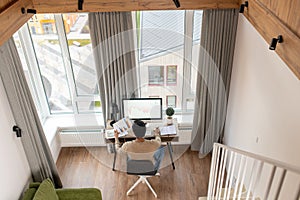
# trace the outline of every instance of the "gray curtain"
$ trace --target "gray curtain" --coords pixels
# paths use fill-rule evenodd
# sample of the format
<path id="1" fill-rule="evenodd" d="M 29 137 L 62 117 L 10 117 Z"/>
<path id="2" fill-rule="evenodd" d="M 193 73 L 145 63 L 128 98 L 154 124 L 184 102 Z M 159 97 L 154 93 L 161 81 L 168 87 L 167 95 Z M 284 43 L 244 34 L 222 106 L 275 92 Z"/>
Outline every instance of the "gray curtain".
<path id="1" fill-rule="evenodd" d="M 4 85 L 17 127 L 18 125 L 22 131 L 22 135 L 21 139 L 31 171 L 33 180 L 39 182 L 47 178 L 51 178 L 57 188 L 63 187 L 61 181 L 58 175 L 57 169 L 53 159 L 45 136 L 29 89 L 25 77 L 21 62 L 15 45 L 13 39 L 11 38 L 0 47 L 0 75 Z"/>
<path id="2" fill-rule="evenodd" d="M 196 96 L 194 117 L 193 121 L 192 140 L 191 149 L 194 150 L 199 151 L 199 157 L 204 156 L 212 150 L 214 142 L 222 141 L 223 131 L 227 108 L 227 102 L 229 90 L 231 75 L 235 42 L 238 17 L 238 10 L 234 9 L 227 9 L 225 10 L 205 10 L 203 13 L 201 36 L 201 45 L 199 55 Z"/>
<path id="3" fill-rule="evenodd" d="M 122 105 L 122 98 L 128 98 L 135 97 L 138 89 L 137 86 L 136 60 L 135 56 L 134 35 L 131 12 L 108 12 L 104 13 L 89 13 L 89 24 L 97 74 L 99 86 L 104 121 L 111 119 L 111 114 L 114 108 L 112 104 L 116 104 L 119 108 L 120 116 L 122 116 L 122 111 L 120 108 Z"/>

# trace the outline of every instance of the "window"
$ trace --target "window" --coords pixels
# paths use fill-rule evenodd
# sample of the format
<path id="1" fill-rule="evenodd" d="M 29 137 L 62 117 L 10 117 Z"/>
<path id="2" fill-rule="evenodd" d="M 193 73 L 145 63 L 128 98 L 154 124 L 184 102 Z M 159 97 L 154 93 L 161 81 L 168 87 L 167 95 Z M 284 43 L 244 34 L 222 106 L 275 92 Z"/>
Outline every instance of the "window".
<path id="1" fill-rule="evenodd" d="M 148 68 L 149 84 L 150 85 L 163 85 L 164 83 L 164 66 L 149 66 Z"/>
<path id="2" fill-rule="evenodd" d="M 138 59 L 139 69 L 140 91 L 141 97 L 158 96 L 164 99 L 163 103 L 163 107 L 173 106 L 176 110 L 176 113 L 193 113 L 197 70 L 197 64 L 199 52 L 202 15 L 202 11 L 193 11 L 189 10 L 185 11 L 179 10 L 169 11 L 144 11 L 136 12 L 137 37 L 139 53 Z"/>
<path id="3" fill-rule="evenodd" d="M 173 85 L 173 86 L 177 84 L 177 65 L 170 65 L 168 66 L 167 67 L 167 85 Z"/>
<path id="4" fill-rule="evenodd" d="M 37 14 L 15 34 L 15 41 L 20 44 L 18 50 L 21 57 L 23 57 L 22 62 L 23 66 L 27 66 L 28 62 L 27 72 L 28 82 L 31 83 L 32 93 L 41 106 L 40 107 L 45 115 L 54 114 L 64 114 L 68 113 L 73 114 L 90 113 L 101 112 L 101 106 L 94 62 L 88 24 L 88 15 L 85 13 L 76 13 L 72 14 Z"/>
<path id="5" fill-rule="evenodd" d="M 167 107 L 170 107 L 175 108 L 176 106 L 176 96 L 174 95 L 172 96 L 167 96 L 167 100 L 166 98 L 167 103 L 166 101 Z"/>

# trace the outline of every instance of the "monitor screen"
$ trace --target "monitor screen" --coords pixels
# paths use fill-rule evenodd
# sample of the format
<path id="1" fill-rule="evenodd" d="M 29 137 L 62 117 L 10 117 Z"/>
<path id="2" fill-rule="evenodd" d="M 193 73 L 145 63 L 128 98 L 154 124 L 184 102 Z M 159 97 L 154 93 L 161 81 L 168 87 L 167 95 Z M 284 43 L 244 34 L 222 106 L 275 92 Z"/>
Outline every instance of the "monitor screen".
<path id="1" fill-rule="evenodd" d="M 158 120 L 162 119 L 162 98 L 133 98 L 129 99 L 123 99 L 123 110 L 124 116 L 128 116 L 131 119 L 136 120 L 134 119 L 149 120 Z"/>

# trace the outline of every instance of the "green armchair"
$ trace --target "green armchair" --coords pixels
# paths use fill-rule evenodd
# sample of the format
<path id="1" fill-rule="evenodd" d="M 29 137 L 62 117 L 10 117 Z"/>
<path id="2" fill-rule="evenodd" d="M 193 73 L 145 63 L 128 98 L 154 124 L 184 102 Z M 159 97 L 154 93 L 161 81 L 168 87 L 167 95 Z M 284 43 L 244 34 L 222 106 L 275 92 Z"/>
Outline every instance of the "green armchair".
<path id="1" fill-rule="evenodd" d="M 67 189 L 55 189 L 50 179 L 46 179 L 41 183 L 31 183 L 25 193 L 22 199 L 23 200 L 102 200 L 102 196 L 100 190 L 95 188 L 89 188 Z"/>

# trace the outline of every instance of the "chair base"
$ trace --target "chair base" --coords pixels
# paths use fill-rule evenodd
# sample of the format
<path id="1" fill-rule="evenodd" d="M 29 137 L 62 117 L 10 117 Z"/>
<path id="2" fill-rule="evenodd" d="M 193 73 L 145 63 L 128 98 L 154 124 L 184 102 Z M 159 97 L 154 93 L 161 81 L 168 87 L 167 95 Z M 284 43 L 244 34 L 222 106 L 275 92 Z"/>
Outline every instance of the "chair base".
<path id="1" fill-rule="evenodd" d="M 146 183 L 149 188 L 155 197 L 156 198 L 157 198 L 157 194 L 156 193 L 150 184 L 147 179 L 148 177 L 152 177 L 150 176 L 145 176 L 139 175 L 139 178 L 131 188 L 127 191 L 127 195 L 129 195 L 129 194 L 140 182 L 145 183 Z"/>

